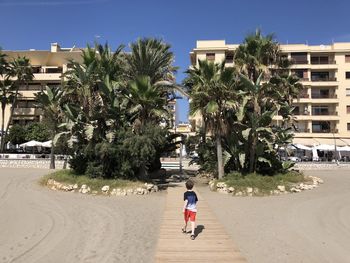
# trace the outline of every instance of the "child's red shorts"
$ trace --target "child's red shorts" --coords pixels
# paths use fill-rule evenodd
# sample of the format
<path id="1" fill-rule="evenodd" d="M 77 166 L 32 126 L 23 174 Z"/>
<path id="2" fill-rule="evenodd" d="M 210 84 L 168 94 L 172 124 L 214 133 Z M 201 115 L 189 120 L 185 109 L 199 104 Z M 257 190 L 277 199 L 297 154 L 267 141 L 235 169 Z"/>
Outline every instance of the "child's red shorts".
<path id="1" fill-rule="evenodd" d="M 187 223 L 189 219 L 191 221 L 194 222 L 196 217 L 196 212 L 191 211 L 187 209 L 185 209 L 184 216 L 185 223 L 186 221 Z"/>

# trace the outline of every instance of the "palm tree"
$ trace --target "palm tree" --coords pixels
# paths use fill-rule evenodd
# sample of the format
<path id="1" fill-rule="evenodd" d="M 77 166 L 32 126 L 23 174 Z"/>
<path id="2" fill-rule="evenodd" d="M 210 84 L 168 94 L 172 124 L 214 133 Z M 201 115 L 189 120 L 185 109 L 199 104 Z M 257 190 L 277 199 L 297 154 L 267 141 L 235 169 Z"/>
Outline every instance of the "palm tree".
<path id="1" fill-rule="evenodd" d="M 11 109 L 8 122 L 6 127 L 5 134 L 5 139 L 8 132 L 10 124 L 11 126 L 14 111 L 17 101 L 19 94 L 19 90 L 21 86 L 25 85 L 30 81 L 33 79 L 34 75 L 33 76 L 33 71 L 29 60 L 25 57 L 19 57 L 13 60 L 9 65 L 9 70 L 7 74 L 8 77 L 12 77 L 13 79 L 15 90 L 14 96 L 12 97 L 11 108 Z M 3 147 L 1 150 L 4 151 Z"/>
<path id="2" fill-rule="evenodd" d="M 139 122 L 141 126 L 141 133 L 143 127 L 148 123 L 152 122 L 157 123 L 161 118 L 167 116 L 168 112 L 165 107 L 167 102 L 166 98 L 162 97 L 161 90 L 157 85 L 152 85 L 151 81 L 149 76 L 138 76 L 135 80 L 130 82 L 128 88 L 128 94 L 126 95 L 129 102 L 128 111 L 133 122 Z"/>
<path id="3" fill-rule="evenodd" d="M 215 139 L 217 151 L 218 173 L 218 177 L 221 178 L 224 176 L 224 172 L 222 144 L 222 137 L 225 131 L 227 124 L 227 114 L 228 112 L 237 108 L 237 90 L 236 75 L 234 69 L 230 68 L 225 68 L 225 63 L 217 64 L 206 61 L 199 61 L 199 66 L 189 70 L 188 73 L 193 84 L 190 95 L 191 96 L 190 109 L 191 114 L 195 114 L 199 111 L 204 116 L 205 124 L 213 135 Z"/>
<path id="4" fill-rule="evenodd" d="M 242 88 L 244 92 L 246 92 L 249 97 L 248 106 L 249 104 L 253 112 L 251 119 L 257 120 L 262 114 L 262 106 L 264 105 L 263 101 L 269 99 L 266 92 L 266 85 L 260 83 L 264 77 L 269 76 L 270 73 L 269 66 L 275 65 L 279 63 L 281 55 L 278 43 L 274 40 L 274 36 L 272 34 L 265 36 L 262 35 L 260 30 L 256 30 L 255 34 L 248 35 L 242 44 L 238 47 L 235 53 L 235 65 L 242 75 L 241 79 L 243 84 Z M 247 148 L 246 158 L 249 158 L 249 165 L 248 172 L 254 172 L 256 169 L 257 158 L 256 151 L 258 141 L 257 125 L 252 125 Z"/>
<path id="5" fill-rule="evenodd" d="M 55 148 L 54 138 L 58 132 L 60 123 L 62 119 L 61 101 L 63 94 L 63 90 L 59 87 L 53 88 L 46 86 L 46 92 L 41 92 L 36 94 L 36 98 L 38 105 L 42 108 L 43 112 L 44 122 L 46 122 L 48 127 L 51 132 L 52 136 L 52 141 L 50 159 L 50 169 L 55 169 L 55 158 L 54 154 Z"/>
<path id="6" fill-rule="evenodd" d="M 126 74 L 129 79 L 133 80 L 139 76 L 149 76 L 152 84 L 156 83 L 158 81 L 165 81 L 163 80 L 174 81 L 174 73 L 176 72 L 176 68 L 172 64 L 174 61 L 174 54 L 170 50 L 171 46 L 158 39 L 148 38 L 143 39 L 139 39 L 135 42 L 130 44 L 131 53 L 126 55 L 127 67 Z"/>
<path id="7" fill-rule="evenodd" d="M 269 67 L 277 64 L 282 61 L 281 56 L 279 45 L 274 39 L 274 35 L 272 34 L 265 36 L 262 35 L 261 30 L 257 29 L 255 33 L 247 36 L 242 44 L 236 49 L 234 58 L 235 66 L 242 74 L 246 75 L 249 79 L 255 83 L 260 75 L 262 73 L 264 77 L 270 73 Z"/>
<path id="8" fill-rule="evenodd" d="M 1 112 L 2 119 L 1 128 L 1 150 L 4 149 L 5 141 L 5 133 L 4 129 L 5 119 L 5 112 L 6 106 L 12 102 L 13 100 L 14 92 L 13 87 L 13 83 L 7 76 L 6 78 L 0 81 L 0 92 Z"/>

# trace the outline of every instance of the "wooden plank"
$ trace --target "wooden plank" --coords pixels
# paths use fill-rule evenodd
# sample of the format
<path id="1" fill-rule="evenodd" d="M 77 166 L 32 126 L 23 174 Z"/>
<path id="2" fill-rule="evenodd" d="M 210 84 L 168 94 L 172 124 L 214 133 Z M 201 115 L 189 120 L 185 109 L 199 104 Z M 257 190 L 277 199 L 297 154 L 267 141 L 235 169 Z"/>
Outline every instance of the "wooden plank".
<path id="1" fill-rule="evenodd" d="M 222 225 L 218 221 L 205 201 L 196 190 L 199 199 L 198 206 L 198 211 L 196 219 L 196 223 L 198 227 L 196 233 L 197 235 L 195 240 L 190 240 L 190 235 L 182 233 L 181 229 L 184 224 L 182 211 L 183 199 L 183 194 L 186 190 L 184 184 L 181 183 L 168 188 L 168 192 L 165 209 L 162 219 L 155 258 L 155 262 L 184 262 L 188 261 L 195 262 L 217 262 L 245 263 L 247 262 L 236 247 Z M 187 230 L 190 231 L 190 223 Z"/>

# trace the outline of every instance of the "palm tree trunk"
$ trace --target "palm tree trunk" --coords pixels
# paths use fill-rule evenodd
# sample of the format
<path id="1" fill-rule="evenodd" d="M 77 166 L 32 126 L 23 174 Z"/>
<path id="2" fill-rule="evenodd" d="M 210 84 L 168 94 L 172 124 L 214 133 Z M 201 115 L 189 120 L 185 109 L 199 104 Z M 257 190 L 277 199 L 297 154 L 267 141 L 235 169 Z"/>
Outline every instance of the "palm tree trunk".
<path id="1" fill-rule="evenodd" d="M 16 104 L 19 91 L 19 87 L 23 84 L 19 83 L 19 85 L 16 89 L 16 91 L 12 102 L 9 118 L 8 122 L 6 126 L 5 135 L 3 138 L 4 138 L 4 141 L 6 141 L 6 138 L 8 133 L 9 127 L 12 121 L 13 117 L 14 109 Z"/>
<path id="2" fill-rule="evenodd" d="M 217 135 L 216 140 L 217 152 L 218 170 L 218 179 L 222 179 L 224 175 L 223 158 L 222 149 L 221 136 L 219 135 Z"/>
<path id="3" fill-rule="evenodd" d="M 6 104 L 2 104 L 1 106 L 2 110 L 2 116 L 1 131 L 1 141 L 0 152 L 4 153 L 4 147 L 5 143 L 4 138 L 5 140 L 4 126 L 5 112 L 5 108 Z"/>
<path id="4" fill-rule="evenodd" d="M 50 156 L 50 169 L 55 169 L 55 160 L 54 149 L 54 145 L 52 144 Z"/>
<path id="5" fill-rule="evenodd" d="M 207 125 L 207 118 L 203 117 L 203 130 L 202 141 L 205 145 L 206 141 Z"/>
<path id="6" fill-rule="evenodd" d="M 257 142 L 255 134 L 253 133 L 251 141 L 252 141 L 251 146 L 249 149 L 249 173 L 255 172 L 255 170 L 256 164 L 255 166 L 256 160 L 256 146 Z"/>

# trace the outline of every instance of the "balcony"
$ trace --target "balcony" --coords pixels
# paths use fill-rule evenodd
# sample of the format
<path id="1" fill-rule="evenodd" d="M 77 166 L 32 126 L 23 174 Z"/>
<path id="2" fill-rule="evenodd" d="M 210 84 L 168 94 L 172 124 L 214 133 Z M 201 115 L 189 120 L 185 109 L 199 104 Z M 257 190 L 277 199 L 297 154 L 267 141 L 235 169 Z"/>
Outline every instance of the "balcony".
<path id="1" fill-rule="evenodd" d="M 322 130 L 317 129 L 313 129 L 312 132 L 313 133 L 338 133 L 338 129 L 320 129 Z"/>
<path id="2" fill-rule="evenodd" d="M 311 79 L 312 82 L 320 82 L 333 81 L 337 81 L 337 78 L 333 77 L 320 77 L 312 76 Z"/>
<path id="3" fill-rule="evenodd" d="M 314 111 L 313 109 L 312 114 L 312 116 L 338 116 L 338 112 L 336 111 Z"/>
<path id="4" fill-rule="evenodd" d="M 337 99 L 337 95 L 335 94 L 319 94 L 315 93 L 317 94 L 312 94 L 311 97 L 313 99 Z"/>
<path id="5" fill-rule="evenodd" d="M 315 60 L 311 59 L 311 65 L 332 65 L 336 64 L 336 61 L 334 60 L 329 60 L 325 61 L 319 60 Z"/>
<path id="6" fill-rule="evenodd" d="M 291 60 L 294 65 L 309 64 L 309 61 L 308 60 L 300 59 L 294 59 L 292 58 Z"/>
<path id="7" fill-rule="evenodd" d="M 301 129 L 300 127 L 299 129 L 295 130 L 295 133 L 310 133 L 310 129 L 304 128 Z"/>
<path id="8" fill-rule="evenodd" d="M 36 115 L 40 115 L 42 114 L 42 110 L 39 108 L 15 108 L 14 111 L 14 116 L 19 116 Z"/>

